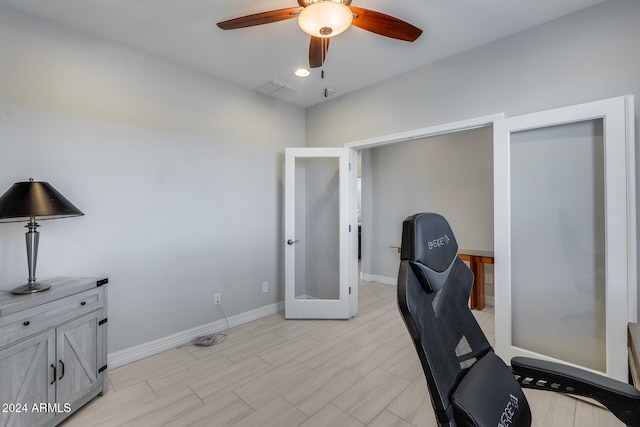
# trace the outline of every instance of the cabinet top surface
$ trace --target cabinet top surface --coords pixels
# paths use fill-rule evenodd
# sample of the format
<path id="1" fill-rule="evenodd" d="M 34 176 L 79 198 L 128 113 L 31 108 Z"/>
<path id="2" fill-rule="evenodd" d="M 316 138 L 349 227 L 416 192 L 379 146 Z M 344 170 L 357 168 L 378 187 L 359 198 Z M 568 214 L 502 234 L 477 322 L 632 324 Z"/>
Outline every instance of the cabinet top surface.
<path id="1" fill-rule="evenodd" d="M 33 307 L 97 287 L 99 281 L 103 282 L 107 278 L 99 277 L 59 277 L 40 281 L 51 285 L 49 290 L 33 294 L 23 295 L 14 295 L 8 290 L 0 290 L 0 317 L 4 316 Z"/>

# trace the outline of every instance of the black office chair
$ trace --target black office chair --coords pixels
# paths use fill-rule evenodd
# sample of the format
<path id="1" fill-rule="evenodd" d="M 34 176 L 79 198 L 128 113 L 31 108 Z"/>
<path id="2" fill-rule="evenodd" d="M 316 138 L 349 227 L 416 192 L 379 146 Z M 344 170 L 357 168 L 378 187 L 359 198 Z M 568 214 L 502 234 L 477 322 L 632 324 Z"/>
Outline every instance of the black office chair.
<path id="1" fill-rule="evenodd" d="M 531 425 L 531 412 L 522 388 L 532 388 L 588 397 L 600 402 L 625 424 L 631 426 L 640 426 L 640 392 L 630 385 L 579 369 L 555 363 L 523 357 L 514 357 L 509 368 L 495 353 L 467 305 L 474 276 L 466 265 L 457 255 L 458 246 L 449 224 L 442 216 L 432 213 L 420 213 L 407 218 L 403 224 L 401 259 L 398 281 L 398 304 L 406 326 L 412 338 L 423 368 L 436 417 L 439 426 L 514 427 Z"/>

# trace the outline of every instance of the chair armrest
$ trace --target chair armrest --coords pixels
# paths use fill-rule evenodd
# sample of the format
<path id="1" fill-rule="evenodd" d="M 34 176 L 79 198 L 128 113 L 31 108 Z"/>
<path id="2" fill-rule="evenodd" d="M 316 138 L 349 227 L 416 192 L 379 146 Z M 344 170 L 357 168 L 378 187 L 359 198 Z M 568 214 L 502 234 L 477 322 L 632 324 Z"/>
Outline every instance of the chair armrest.
<path id="1" fill-rule="evenodd" d="M 616 417 L 629 426 L 640 426 L 640 391 L 628 384 L 581 369 L 557 363 L 525 357 L 514 357 L 511 361 L 512 370 L 518 381 L 523 388 L 530 388 L 582 396 L 593 399 L 599 402 L 612 412 Z"/>

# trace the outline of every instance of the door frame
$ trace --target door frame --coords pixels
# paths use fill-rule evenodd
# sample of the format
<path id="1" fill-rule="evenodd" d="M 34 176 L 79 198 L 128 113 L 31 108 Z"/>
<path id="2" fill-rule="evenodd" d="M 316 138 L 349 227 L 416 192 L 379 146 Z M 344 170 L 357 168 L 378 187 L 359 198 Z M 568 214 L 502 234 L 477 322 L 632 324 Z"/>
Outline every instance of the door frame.
<path id="1" fill-rule="evenodd" d="M 350 151 L 351 164 L 357 164 L 357 152 L 361 150 L 410 141 L 413 140 L 460 132 L 484 127 L 493 126 L 496 121 L 505 117 L 503 112 L 489 115 L 473 118 L 391 134 L 347 143 L 345 145 Z M 352 290 L 351 301 L 351 317 L 358 314 L 358 284 L 359 280 L 358 261 L 358 233 L 351 233 L 350 238 L 350 281 Z M 357 173 L 353 173 L 350 178 L 351 199 L 349 216 L 351 224 L 358 224 Z"/>
<path id="2" fill-rule="evenodd" d="M 506 117 L 506 113 L 502 112 L 478 117 L 391 134 L 350 142 L 343 145 L 351 150 L 351 164 L 357 164 L 357 152 L 361 150 L 424 138 L 469 130 L 489 126 L 495 127 L 495 122 Z M 356 315 L 358 311 L 357 305 L 358 295 L 358 245 L 357 234 L 351 234 L 350 239 L 350 255 L 351 259 L 350 266 L 350 281 L 352 285 L 352 315 Z M 351 189 L 350 220 L 351 224 L 357 224 L 357 212 L 358 208 L 357 191 L 357 174 L 351 174 Z M 630 286 L 628 294 L 631 306 L 629 307 L 630 319 L 637 319 L 637 287 Z M 634 117 L 631 109 L 627 109 L 627 132 L 634 132 Z M 634 141 L 630 141 L 628 159 L 635 167 Z M 627 188 L 627 197 L 636 197 L 635 181 L 631 181 Z M 635 215 L 630 215 L 629 230 L 635 235 L 636 230 Z M 635 261 L 630 266 L 629 274 L 633 277 L 637 275 Z M 629 241 L 628 248 L 629 254 L 635 254 L 637 250 L 635 245 Z M 635 205 L 630 208 L 635 210 Z"/>

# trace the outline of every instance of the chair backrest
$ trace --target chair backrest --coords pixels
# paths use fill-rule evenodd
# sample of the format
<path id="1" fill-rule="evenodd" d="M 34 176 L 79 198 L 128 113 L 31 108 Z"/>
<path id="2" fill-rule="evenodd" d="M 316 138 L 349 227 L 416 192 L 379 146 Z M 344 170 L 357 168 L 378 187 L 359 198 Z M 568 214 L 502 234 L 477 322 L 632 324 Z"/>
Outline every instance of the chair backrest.
<path id="1" fill-rule="evenodd" d="M 469 295 L 473 284 L 473 275 L 467 266 L 457 255 L 458 246 L 452 230 L 444 217 L 433 213 L 421 213 L 408 217 L 403 224 L 401 260 L 398 282 L 398 300 L 399 308 L 417 350 L 426 378 L 436 416 L 440 425 L 455 425 L 452 398 L 459 384 L 471 366 L 492 350 L 490 345 L 468 306 Z"/>

